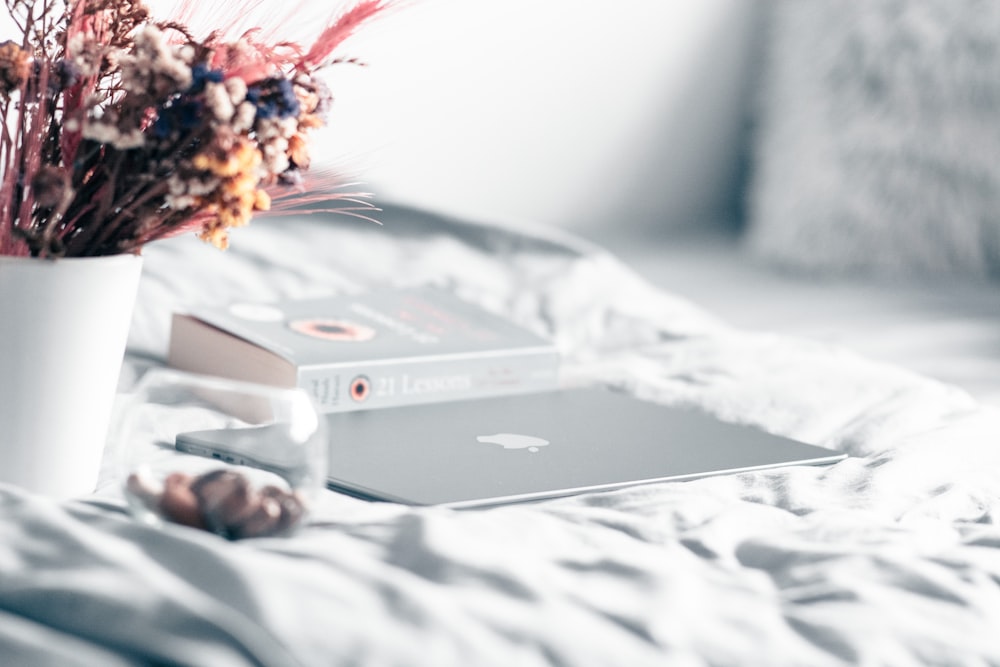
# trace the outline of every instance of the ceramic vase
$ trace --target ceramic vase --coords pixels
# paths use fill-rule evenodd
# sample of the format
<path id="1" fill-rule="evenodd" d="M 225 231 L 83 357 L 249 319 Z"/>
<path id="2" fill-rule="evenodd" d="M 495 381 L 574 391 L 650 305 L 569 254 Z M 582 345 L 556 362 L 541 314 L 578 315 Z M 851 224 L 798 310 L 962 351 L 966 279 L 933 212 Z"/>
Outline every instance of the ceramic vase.
<path id="1" fill-rule="evenodd" d="M 59 499 L 74 497 L 93 492 L 97 482 L 142 267 L 142 259 L 134 255 L 49 260 L 0 256 L 0 484 L 13 484 L 32 492 Z"/>

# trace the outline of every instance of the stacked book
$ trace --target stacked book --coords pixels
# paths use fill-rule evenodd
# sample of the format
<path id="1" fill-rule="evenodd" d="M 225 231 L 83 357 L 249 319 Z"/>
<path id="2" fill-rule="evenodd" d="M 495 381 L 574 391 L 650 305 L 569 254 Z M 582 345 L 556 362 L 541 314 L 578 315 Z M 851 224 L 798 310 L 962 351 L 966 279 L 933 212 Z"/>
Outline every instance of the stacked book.
<path id="1" fill-rule="evenodd" d="M 200 309 L 173 317 L 168 364 L 185 371 L 283 387 L 301 387 L 308 391 L 322 412 L 337 412 L 551 390 L 558 386 L 559 354 L 552 343 L 511 322 L 435 287 L 373 291 L 362 295 L 258 304 L 237 303 L 226 307 Z"/>

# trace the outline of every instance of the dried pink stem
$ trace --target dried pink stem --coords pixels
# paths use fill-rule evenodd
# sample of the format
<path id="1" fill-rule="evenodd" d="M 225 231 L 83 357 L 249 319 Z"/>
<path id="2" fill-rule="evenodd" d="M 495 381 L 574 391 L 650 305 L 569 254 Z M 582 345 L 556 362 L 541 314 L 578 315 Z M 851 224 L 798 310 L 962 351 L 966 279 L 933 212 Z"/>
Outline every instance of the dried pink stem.
<path id="1" fill-rule="evenodd" d="M 385 0 L 364 0 L 347 11 L 332 25 L 323 31 L 299 63 L 299 67 L 314 68 L 322 66 L 329 58 L 336 48 L 359 29 L 362 25 L 384 11 L 389 3 Z"/>
<path id="2" fill-rule="evenodd" d="M 262 97 L 251 100 L 262 111 L 276 102 L 279 116 L 285 119 L 279 88 L 298 74 L 313 75 L 316 69 L 340 62 L 360 64 L 355 58 L 333 58 L 333 51 L 365 24 L 396 0 L 361 0 L 334 20 L 306 50 L 294 41 L 263 40 L 261 34 L 272 34 L 278 22 L 269 22 L 270 29 L 246 28 L 248 12 L 264 7 L 264 0 L 222 0 L 218 3 L 196 3 L 199 13 L 207 6 L 230 14 L 213 22 L 218 31 L 199 42 L 184 21 L 195 16 L 195 1 L 183 2 L 178 25 L 154 21 L 132 5 L 78 0 L 38 0 L 20 4 L 15 21 L 22 26 L 23 48 L 35 61 L 18 90 L 5 92 L 0 104 L 0 254 L 102 254 L 139 250 L 145 242 L 184 231 L 219 227 L 216 211 L 223 211 L 224 226 L 244 224 L 262 199 L 257 189 L 283 175 L 265 170 L 258 173 L 241 145 L 265 153 L 269 146 L 266 132 L 225 127 L 204 112 L 208 88 L 177 86 L 168 66 L 136 77 L 127 70 L 134 45 L 137 25 L 155 25 L 169 31 L 174 43 L 189 42 L 198 63 L 222 70 L 225 77 L 241 76 Z M 365 200 L 367 193 L 346 191 L 340 185 L 287 199 L 275 192 L 274 212 L 294 210 L 300 214 L 330 212 L 372 220 L 362 213 L 379 210 Z M 100 44 L 117 49 L 123 58 L 97 60 L 93 72 L 65 87 L 63 63 L 72 40 L 83 40 L 84 53 L 99 57 Z M 204 204 L 171 210 L 170 192 L 179 197 L 194 196 Z M 317 120 L 302 113 L 299 140 Z M 242 29 L 240 45 L 226 44 L 224 37 Z M 307 0 L 291 4 L 292 12 L 306 9 Z M 86 123 L 92 123 L 87 140 L 83 139 Z M 169 175 L 184 174 L 167 185 Z M 308 94 L 328 95 L 321 88 Z M 202 75 L 192 68 L 196 84 Z"/>

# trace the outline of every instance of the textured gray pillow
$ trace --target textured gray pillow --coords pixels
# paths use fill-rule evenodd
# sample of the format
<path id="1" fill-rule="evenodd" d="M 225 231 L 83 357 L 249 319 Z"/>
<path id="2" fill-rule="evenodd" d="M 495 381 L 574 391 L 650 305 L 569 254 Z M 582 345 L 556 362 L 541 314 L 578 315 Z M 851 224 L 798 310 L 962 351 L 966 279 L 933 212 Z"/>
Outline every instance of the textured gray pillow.
<path id="1" fill-rule="evenodd" d="M 984 0 L 774 0 L 769 2 L 765 54 L 758 95 L 748 207 L 747 243 L 753 253 L 777 264 L 820 273 L 867 272 L 905 276 L 947 274 L 982 277 L 1000 275 L 1000 1 Z"/>

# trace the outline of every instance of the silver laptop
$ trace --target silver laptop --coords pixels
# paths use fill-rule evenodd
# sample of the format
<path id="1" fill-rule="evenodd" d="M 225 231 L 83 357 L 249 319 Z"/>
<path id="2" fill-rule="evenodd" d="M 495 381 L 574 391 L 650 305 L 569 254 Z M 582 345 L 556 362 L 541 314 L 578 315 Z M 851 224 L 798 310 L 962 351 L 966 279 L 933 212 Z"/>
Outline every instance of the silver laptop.
<path id="1" fill-rule="evenodd" d="M 687 480 L 710 475 L 741 472 L 793 465 L 825 465 L 844 459 L 845 455 L 750 428 L 724 423 L 705 415 L 662 406 L 604 389 L 574 389 L 568 390 L 328 415 L 330 439 L 329 487 L 358 497 L 409 504 L 472 507 L 527 501 L 654 482 Z"/>

